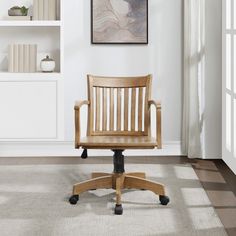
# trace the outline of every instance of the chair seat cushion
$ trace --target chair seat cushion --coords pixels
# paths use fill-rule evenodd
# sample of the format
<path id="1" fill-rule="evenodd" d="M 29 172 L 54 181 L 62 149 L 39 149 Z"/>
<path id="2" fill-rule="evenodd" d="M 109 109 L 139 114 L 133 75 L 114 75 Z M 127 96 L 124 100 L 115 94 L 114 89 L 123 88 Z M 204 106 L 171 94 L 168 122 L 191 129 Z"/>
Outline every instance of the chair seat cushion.
<path id="1" fill-rule="evenodd" d="M 80 141 L 80 145 L 82 148 L 93 149 L 152 149 L 156 147 L 157 146 L 157 142 L 155 138 L 150 137 L 146 136 L 88 136 L 86 137 L 81 139 Z"/>

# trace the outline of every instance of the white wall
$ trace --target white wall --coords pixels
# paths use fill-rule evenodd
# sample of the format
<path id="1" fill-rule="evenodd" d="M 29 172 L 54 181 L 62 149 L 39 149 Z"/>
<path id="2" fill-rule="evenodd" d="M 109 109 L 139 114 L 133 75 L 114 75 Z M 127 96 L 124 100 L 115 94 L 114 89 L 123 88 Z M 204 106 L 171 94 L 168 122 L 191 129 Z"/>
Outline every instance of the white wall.
<path id="1" fill-rule="evenodd" d="M 86 99 L 86 74 L 109 75 L 115 75 L 119 76 L 130 75 L 139 75 L 152 73 L 154 75 L 153 88 L 153 98 L 162 100 L 163 108 L 163 143 L 177 142 L 181 140 L 182 86 L 182 69 L 183 65 L 182 61 L 183 35 L 183 0 L 149 0 L 149 44 L 141 46 L 120 45 L 91 45 L 90 40 L 90 0 L 71 0 L 64 3 L 65 23 L 65 141 L 69 142 L 74 140 L 74 110 L 73 112 L 74 101 L 78 99 Z M 221 0 L 206 0 L 206 76 L 205 93 L 206 97 L 205 124 L 205 141 L 206 151 L 205 156 L 209 158 L 217 158 L 221 156 L 221 46 Z M 12 150 L 16 150 L 16 156 L 21 146 L 23 148 L 22 155 L 34 144 L 24 143 L 18 143 L 19 147 L 12 148 L 13 143 L 9 143 L 9 148 L 6 147 L 6 155 L 12 156 Z M 60 154 L 62 146 L 67 144 L 64 142 L 56 144 L 57 148 L 50 148 L 52 155 L 56 155 L 55 150 Z M 85 131 L 86 121 L 85 112 L 82 116 Z M 46 150 L 45 155 L 50 154 L 42 143 L 44 148 L 40 148 L 40 150 Z M 35 155 L 35 151 L 31 151 L 28 155 Z M 74 150 L 70 143 L 69 150 Z M 171 153 L 177 154 L 175 150 Z M 37 147 L 33 150 L 39 150 Z"/>
<path id="2" fill-rule="evenodd" d="M 127 45 L 123 46 L 113 45 L 90 45 L 90 1 L 86 0 L 73 0 L 65 4 L 65 103 L 66 141 L 72 141 L 74 136 L 73 115 L 73 107 L 75 99 L 85 99 L 87 95 L 86 92 L 86 73 L 101 75 L 116 75 L 120 76 L 129 75 L 140 75 L 152 73 L 154 77 L 153 86 L 153 98 L 162 100 L 163 108 L 163 139 L 164 143 L 181 140 L 181 118 L 182 108 L 181 104 L 182 88 L 182 15 L 182 0 L 149 0 L 149 44 L 144 46 L 133 46 Z M 83 120 L 85 123 L 85 115 L 83 115 Z"/>
<path id="3" fill-rule="evenodd" d="M 74 136 L 73 115 L 73 107 L 75 99 L 85 99 L 87 95 L 86 92 L 86 73 L 101 75 L 136 75 L 152 73 L 154 75 L 153 90 L 153 98 L 162 100 L 163 108 L 163 142 L 167 143 L 181 140 L 182 86 L 182 75 L 183 11 L 183 0 L 149 0 L 149 44 L 145 46 L 90 45 L 90 1 L 86 0 L 72 0 L 70 4 L 65 4 L 65 101 L 66 141 L 72 141 Z M 221 57 L 221 0 L 206 0 L 206 55 L 205 112 L 205 145 L 206 151 L 205 156 L 208 158 L 221 158 Z M 83 119 L 84 125 L 86 122 L 84 114 Z"/>

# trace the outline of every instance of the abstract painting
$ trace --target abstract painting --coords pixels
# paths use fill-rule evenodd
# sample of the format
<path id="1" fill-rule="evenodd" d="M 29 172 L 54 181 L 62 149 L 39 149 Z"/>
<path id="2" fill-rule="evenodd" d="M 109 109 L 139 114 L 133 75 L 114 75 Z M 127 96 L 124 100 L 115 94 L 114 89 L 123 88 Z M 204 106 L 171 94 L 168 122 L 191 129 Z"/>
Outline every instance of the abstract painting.
<path id="1" fill-rule="evenodd" d="M 148 44 L 148 0 L 91 0 L 91 40 L 93 44 Z"/>

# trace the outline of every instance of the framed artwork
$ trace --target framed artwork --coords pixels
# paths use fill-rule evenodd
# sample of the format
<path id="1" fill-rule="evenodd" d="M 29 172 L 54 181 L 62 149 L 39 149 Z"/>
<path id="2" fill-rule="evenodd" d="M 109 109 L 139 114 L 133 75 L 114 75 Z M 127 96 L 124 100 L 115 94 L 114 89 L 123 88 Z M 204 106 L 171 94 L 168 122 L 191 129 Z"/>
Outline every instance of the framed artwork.
<path id="1" fill-rule="evenodd" d="M 91 40 L 92 44 L 148 44 L 148 0 L 91 0 Z"/>

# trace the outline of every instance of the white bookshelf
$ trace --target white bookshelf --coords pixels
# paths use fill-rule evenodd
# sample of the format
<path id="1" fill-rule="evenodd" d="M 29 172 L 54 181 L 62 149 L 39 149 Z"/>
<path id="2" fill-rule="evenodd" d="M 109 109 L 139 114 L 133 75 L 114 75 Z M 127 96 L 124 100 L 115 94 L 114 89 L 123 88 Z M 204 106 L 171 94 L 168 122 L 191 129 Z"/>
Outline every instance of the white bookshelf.
<path id="1" fill-rule="evenodd" d="M 55 72 L 61 73 L 62 68 L 62 62 L 61 58 L 63 58 L 62 42 L 61 42 L 63 34 L 62 30 L 62 26 L 57 27 L 53 26 L 36 26 L 38 27 L 30 26 L 13 26 L 9 27 L 5 26 L 0 26 L 0 72 L 8 72 L 8 44 L 37 44 L 37 72 L 40 72 L 40 61 L 48 55 L 55 60 L 56 64 Z"/>
<path id="2" fill-rule="evenodd" d="M 63 0 L 58 0 L 57 17 L 55 21 L 21 21 L 5 20 L 10 7 L 17 5 L 22 6 L 31 6 L 34 0 L 1 0 L 0 3 L 0 92 L 0 108 L 3 115 L 0 116 L 0 142 L 10 142 L 21 141 L 25 142 L 46 141 L 64 141 L 64 80 L 64 45 L 63 34 L 64 36 Z M 37 44 L 38 49 L 37 56 L 37 73 L 8 73 L 8 44 Z M 54 73 L 43 73 L 40 69 L 40 61 L 48 55 L 54 59 L 56 63 L 56 67 Z M 33 106 L 37 104 L 38 109 Z M 11 106 L 16 103 L 15 107 Z"/>
<path id="3" fill-rule="evenodd" d="M 33 4 L 33 0 L 1 0 L 0 3 L 0 20 L 5 20 L 8 16 L 8 9 L 9 9 L 14 6 L 25 6 L 30 8 L 29 15 L 31 15 L 33 14 L 33 10 L 32 8 Z M 62 10 L 61 12 L 62 6 L 62 0 L 56 0 L 57 4 L 56 15 L 56 20 L 59 21 L 62 19 Z"/>
<path id="4" fill-rule="evenodd" d="M 62 74 L 60 73 L 55 72 L 51 73 L 44 73 L 40 72 L 36 73 L 15 73 L 1 72 L 0 75 L 0 81 L 10 81 L 8 80 L 15 81 L 28 81 L 33 80 L 31 81 L 40 80 L 62 80 L 63 78 Z"/>
<path id="5" fill-rule="evenodd" d="M 3 20 L 1 21 L 0 22 L 0 27 L 9 27 L 13 26 L 18 27 L 25 27 L 29 26 L 34 27 L 40 26 L 47 27 L 51 27 L 55 26 L 60 27 L 62 26 L 62 22 L 60 21 L 12 21 L 6 20 L 8 21 Z"/>

